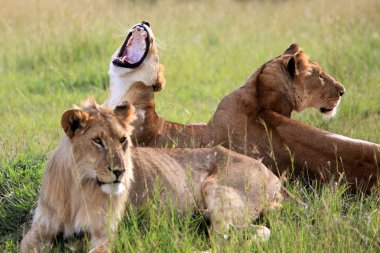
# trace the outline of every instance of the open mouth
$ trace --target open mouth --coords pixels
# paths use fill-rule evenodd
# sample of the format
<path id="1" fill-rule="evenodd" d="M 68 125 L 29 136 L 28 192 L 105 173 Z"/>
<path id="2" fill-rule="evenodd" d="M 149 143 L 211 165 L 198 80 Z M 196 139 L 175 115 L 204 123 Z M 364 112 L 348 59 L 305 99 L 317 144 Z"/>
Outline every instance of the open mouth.
<path id="1" fill-rule="evenodd" d="M 117 184 L 122 183 L 118 180 L 114 180 L 114 181 L 109 183 L 101 181 L 97 178 L 96 177 L 98 185 L 100 186 L 108 184 L 110 185 L 115 184 Z"/>
<path id="2" fill-rule="evenodd" d="M 149 32 L 148 31 L 149 23 L 145 21 L 141 22 L 143 23 L 137 25 L 132 28 L 121 48 L 117 57 L 113 62 L 113 64 L 120 67 L 129 68 L 135 68 L 142 64 L 149 50 L 150 44 Z"/>
<path id="3" fill-rule="evenodd" d="M 320 107 L 320 112 L 323 113 L 327 113 L 333 111 L 333 109 L 326 108 L 322 107 L 321 109 Z"/>

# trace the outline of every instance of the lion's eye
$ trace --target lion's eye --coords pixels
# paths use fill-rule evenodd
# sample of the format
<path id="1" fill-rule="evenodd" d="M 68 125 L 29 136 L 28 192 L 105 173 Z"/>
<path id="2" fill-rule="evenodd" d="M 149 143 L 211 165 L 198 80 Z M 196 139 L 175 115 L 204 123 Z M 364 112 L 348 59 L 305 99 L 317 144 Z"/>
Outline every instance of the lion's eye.
<path id="1" fill-rule="evenodd" d="M 94 138 L 93 141 L 95 145 L 99 146 L 104 147 L 104 146 L 101 139 L 99 138 Z"/>
<path id="2" fill-rule="evenodd" d="M 127 139 L 126 137 L 122 137 L 120 140 L 120 143 L 123 145 L 126 143 Z"/>

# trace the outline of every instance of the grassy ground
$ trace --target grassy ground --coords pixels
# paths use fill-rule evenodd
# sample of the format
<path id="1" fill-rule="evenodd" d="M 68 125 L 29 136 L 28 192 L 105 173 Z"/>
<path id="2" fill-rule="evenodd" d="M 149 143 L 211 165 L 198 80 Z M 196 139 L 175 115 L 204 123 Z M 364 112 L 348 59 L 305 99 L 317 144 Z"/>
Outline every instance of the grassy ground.
<path id="1" fill-rule="evenodd" d="M 48 154 L 56 145 L 63 134 L 58 122 L 63 111 L 92 94 L 100 101 L 104 101 L 107 95 L 108 80 L 107 71 L 111 54 L 122 42 L 128 28 L 144 19 L 149 20 L 160 42 L 161 61 L 166 67 L 167 86 L 163 93 L 157 94 L 158 112 L 166 119 L 181 122 L 208 121 L 223 96 L 243 83 L 250 74 L 267 60 L 280 54 L 293 42 L 297 42 L 313 60 L 317 61 L 333 76 L 345 85 L 347 91 L 343 99 L 337 117 L 326 122 L 316 111 L 309 110 L 292 116 L 306 123 L 330 131 L 379 143 L 380 93 L 380 30 L 380 2 L 375 0 L 299 1 L 198 1 L 170 0 L 120 1 L 76 1 L 2 0 L 0 11 L 0 245 L 0 251 L 15 252 L 22 232 L 21 224 L 30 218 L 29 211 L 36 202 L 41 176 Z M 202 219 L 189 213 L 179 214 L 172 208 L 163 208 L 153 203 L 145 210 L 130 211 L 122 224 L 115 246 L 115 251 L 157 252 L 191 252 L 212 248 L 213 252 L 232 252 L 255 251 L 278 252 L 379 252 L 380 215 L 376 208 L 376 196 L 351 196 L 345 193 L 344 188 L 331 185 L 320 188 L 306 188 L 297 181 L 287 187 L 310 206 L 306 211 L 292 202 L 287 202 L 281 211 L 267 214 L 258 223 L 269 224 L 273 230 L 269 243 L 257 244 L 239 232 L 223 242 L 213 234 L 208 241 Z M 55 251 L 83 250 L 80 240 L 63 244 L 59 239 Z"/>

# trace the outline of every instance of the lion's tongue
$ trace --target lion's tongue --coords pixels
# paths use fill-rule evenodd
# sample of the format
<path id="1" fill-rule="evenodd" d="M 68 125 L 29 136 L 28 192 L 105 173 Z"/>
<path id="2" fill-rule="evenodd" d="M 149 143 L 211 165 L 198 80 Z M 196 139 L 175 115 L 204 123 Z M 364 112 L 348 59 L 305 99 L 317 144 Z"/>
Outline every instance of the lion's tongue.
<path id="1" fill-rule="evenodd" d="M 149 36 L 147 32 L 143 27 L 137 26 L 131 32 L 127 37 L 127 41 L 125 41 L 116 59 L 111 62 L 116 66 L 129 68 L 129 67 L 134 68 L 140 65 L 144 59 L 149 49 L 149 43 L 147 40 Z"/>
<path id="2" fill-rule="evenodd" d="M 141 60 L 145 52 L 145 41 L 142 37 L 133 35 L 128 42 L 128 43 L 124 51 L 125 51 L 126 55 L 126 61 L 131 64 L 138 62 Z M 123 55 L 125 55 L 124 52 Z"/>

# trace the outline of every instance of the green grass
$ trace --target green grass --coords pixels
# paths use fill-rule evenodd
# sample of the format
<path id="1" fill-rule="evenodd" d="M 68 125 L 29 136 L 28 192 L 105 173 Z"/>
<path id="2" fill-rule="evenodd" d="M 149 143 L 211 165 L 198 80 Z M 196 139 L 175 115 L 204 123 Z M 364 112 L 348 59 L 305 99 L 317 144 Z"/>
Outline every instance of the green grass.
<path id="1" fill-rule="evenodd" d="M 42 171 L 49 153 L 57 144 L 63 133 L 58 122 L 63 111 L 93 94 L 100 103 L 107 97 L 108 78 L 107 71 L 111 54 L 122 42 L 128 28 L 144 19 L 149 20 L 160 43 L 161 61 L 166 67 L 167 84 L 165 90 L 156 96 L 158 113 L 168 120 L 183 122 L 208 121 L 222 97 L 241 85 L 252 72 L 268 60 L 282 53 L 291 43 L 296 42 L 319 64 L 346 86 L 346 91 L 337 116 L 327 122 L 313 109 L 292 116 L 308 124 L 330 131 L 353 137 L 380 143 L 380 89 L 380 30 L 380 2 L 375 0 L 299 1 L 186 1 L 180 0 L 146 1 L 65 1 L 53 0 L 19 1 L 3 0 L 0 10 L 0 128 L 0 251 L 15 252 L 22 233 L 22 224 L 30 219 L 30 210 L 36 203 Z M 228 240 L 221 240 L 214 234 L 208 240 L 201 217 L 189 213 L 179 214 L 175 208 L 148 206 L 145 211 L 130 211 L 121 225 L 115 246 L 116 251 L 157 252 L 192 252 L 210 248 L 214 251 L 234 252 L 253 251 L 280 252 L 378 252 L 380 225 L 376 196 L 353 196 L 345 193 L 344 187 L 331 185 L 309 189 L 297 181 L 287 187 L 310 206 L 306 211 L 292 202 L 286 202 L 282 210 L 265 215 L 259 223 L 271 224 L 272 236 L 268 243 L 258 244 L 238 233 Z M 79 239 L 65 244 L 59 241 L 54 251 L 70 250 Z"/>

